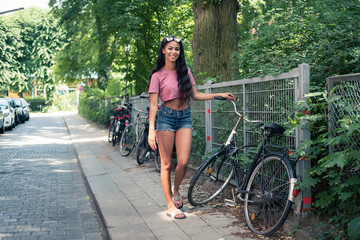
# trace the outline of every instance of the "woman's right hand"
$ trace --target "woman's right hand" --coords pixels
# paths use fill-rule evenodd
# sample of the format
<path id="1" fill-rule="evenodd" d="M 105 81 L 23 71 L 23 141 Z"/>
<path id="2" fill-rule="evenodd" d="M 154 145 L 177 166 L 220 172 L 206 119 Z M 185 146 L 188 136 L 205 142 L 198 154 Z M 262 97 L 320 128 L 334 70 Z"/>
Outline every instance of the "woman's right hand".
<path id="1" fill-rule="evenodd" d="M 148 136 L 148 141 L 149 145 L 151 148 L 151 149 L 155 151 L 156 149 L 157 151 L 157 143 L 156 132 L 155 130 L 151 130 L 150 128 Z"/>

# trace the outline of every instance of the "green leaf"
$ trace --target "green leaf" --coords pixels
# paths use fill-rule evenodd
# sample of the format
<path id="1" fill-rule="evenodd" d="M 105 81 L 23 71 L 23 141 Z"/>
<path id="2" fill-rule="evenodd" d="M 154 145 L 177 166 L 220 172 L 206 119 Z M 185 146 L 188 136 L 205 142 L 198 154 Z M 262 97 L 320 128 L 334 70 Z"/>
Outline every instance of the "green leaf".
<path id="1" fill-rule="evenodd" d="M 348 157 L 341 152 L 337 152 L 333 154 L 325 157 L 319 161 L 323 167 L 327 168 L 331 168 L 332 167 L 337 166 L 341 168 L 343 168 L 347 162 L 348 161 Z"/>
<path id="2" fill-rule="evenodd" d="M 304 189 L 308 187 L 312 187 L 316 185 L 316 184 L 320 182 L 320 179 L 311 177 L 309 176 L 308 176 L 302 180 L 303 181 L 299 183 L 298 186 L 300 189 Z"/>
<path id="3" fill-rule="evenodd" d="M 360 237 L 360 230 L 359 232 L 360 226 L 360 217 L 357 217 L 355 218 L 349 222 L 348 227 L 348 231 L 349 239 L 352 240 L 359 239 Z"/>
<path id="4" fill-rule="evenodd" d="M 329 206 L 330 206 L 331 203 L 334 199 L 334 197 L 328 193 L 324 191 L 325 192 L 322 192 L 318 195 L 319 197 L 320 198 L 315 201 L 315 207 L 325 208 Z"/>
<path id="5" fill-rule="evenodd" d="M 354 196 L 354 193 L 352 192 L 340 192 L 339 195 L 339 199 L 343 201 L 345 201 Z"/>

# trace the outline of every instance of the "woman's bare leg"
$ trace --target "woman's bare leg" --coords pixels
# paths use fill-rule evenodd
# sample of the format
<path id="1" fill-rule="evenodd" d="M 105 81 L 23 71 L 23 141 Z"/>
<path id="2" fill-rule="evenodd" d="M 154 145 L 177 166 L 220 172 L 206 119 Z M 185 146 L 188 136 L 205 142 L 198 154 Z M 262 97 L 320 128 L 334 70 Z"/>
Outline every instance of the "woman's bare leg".
<path id="1" fill-rule="evenodd" d="M 157 131 L 157 135 L 159 151 L 161 160 L 161 170 L 160 175 L 163 189 L 167 204 L 168 208 L 168 211 L 171 212 L 176 209 L 176 208 L 171 198 L 171 180 L 170 175 L 171 177 L 172 163 L 172 155 L 175 137 L 175 132 L 171 131 Z"/>
<path id="2" fill-rule="evenodd" d="M 184 128 L 177 130 L 175 136 L 175 140 L 177 156 L 177 161 L 178 163 L 175 172 L 175 179 L 174 183 L 173 192 L 174 196 L 180 195 L 179 194 L 179 187 L 186 173 L 188 161 L 189 159 L 191 149 L 192 137 L 192 129 L 188 128 Z"/>

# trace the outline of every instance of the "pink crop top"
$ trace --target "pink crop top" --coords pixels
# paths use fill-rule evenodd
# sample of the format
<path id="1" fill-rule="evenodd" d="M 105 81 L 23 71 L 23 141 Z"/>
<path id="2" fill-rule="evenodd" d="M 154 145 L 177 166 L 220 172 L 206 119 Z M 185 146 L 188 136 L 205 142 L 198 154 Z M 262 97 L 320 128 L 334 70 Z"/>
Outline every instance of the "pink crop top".
<path id="1" fill-rule="evenodd" d="M 180 91 L 178 87 L 177 73 L 176 70 L 166 70 L 165 68 L 161 68 L 160 70 L 156 72 L 152 75 L 148 93 L 158 93 L 162 102 L 165 102 L 173 99 L 180 98 Z M 193 86 L 195 85 L 195 81 L 193 77 L 189 68 L 188 69 L 188 74 L 190 78 L 190 80 Z"/>

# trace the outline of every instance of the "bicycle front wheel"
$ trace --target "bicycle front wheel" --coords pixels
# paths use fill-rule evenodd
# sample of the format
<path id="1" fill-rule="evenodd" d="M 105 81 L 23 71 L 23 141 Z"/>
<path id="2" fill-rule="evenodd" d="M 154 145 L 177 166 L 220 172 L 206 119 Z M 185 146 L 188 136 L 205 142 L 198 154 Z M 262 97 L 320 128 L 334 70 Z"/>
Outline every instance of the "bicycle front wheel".
<path id="1" fill-rule="evenodd" d="M 221 149 L 221 150 L 210 157 L 203 163 L 199 166 L 191 180 L 188 192 L 188 199 L 190 204 L 194 206 L 201 205 L 209 202 L 217 196 L 223 191 L 230 181 L 233 175 L 233 170 L 230 158 L 229 159 L 225 153 L 225 150 Z"/>
<path id="2" fill-rule="evenodd" d="M 275 154 L 265 156 L 264 161 L 259 161 L 254 170 L 251 174 L 247 185 L 246 190 L 252 193 L 245 193 L 244 211 L 246 222 L 250 230 L 255 233 L 260 235 L 269 236 L 278 230 L 282 225 L 286 219 L 291 208 L 292 203 L 289 199 L 291 186 L 291 179 L 294 175 L 288 159 Z"/>
<path id="3" fill-rule="evenodd" d="M 150 155 L 150 149 L 149 149 L 145 146 L 147 145 L 145 141 L 147 141 L 147 136 L 146 138 L 144 128 L 141 132 L 138 144 L 137 143 L 136 159 L 139 165 L 141 165 L 146 161 L 149 159 Z"/>
<path id="4" fill-rule="evenodd" d="M 132 151 L 135 145 L 136 136 L 136 132 L 135 130 L 136 126 L 132 124 L 130 124 L 126 127 L 125 128 L 121 137 L 120 144 L 120 152 L 122 156 L 128 156 Z"/>

